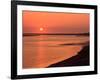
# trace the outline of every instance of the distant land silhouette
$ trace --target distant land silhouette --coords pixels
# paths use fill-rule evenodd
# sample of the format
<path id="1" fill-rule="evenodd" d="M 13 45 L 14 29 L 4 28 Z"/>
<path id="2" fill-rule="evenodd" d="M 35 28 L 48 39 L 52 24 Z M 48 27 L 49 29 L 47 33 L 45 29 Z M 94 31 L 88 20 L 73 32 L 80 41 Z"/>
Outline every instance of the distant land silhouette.
<path id="1" fill-rule="evenodd" d="M 86 42 L 80 43 L 69 43 L 65 44 L 67 43 L 61 44 L 60 43 L 60 47 L 62 45 L 63 46 L 74 45 L 86 45 L 90 43 L 87 41 Z"/>
<path id="2" fill-rule="evenodd" d="M 63 61 L 53 64 L 52 64 L 49 66 L 47 67 L 59 67 L 72 66 L 84 66 L 89 65 L 89 45 L 84 46 L 83 48 L 77 55 Z"/>
<path id="3" fill-rule="evenodd" d="M 62 33 L 23 33 L 23 36 L 32 36 L 45 35 L 71 35 L 84 36 L 89 36 L 89 33 L 66 33 L 68 34 L 64 33 L 66 34 Z"/>

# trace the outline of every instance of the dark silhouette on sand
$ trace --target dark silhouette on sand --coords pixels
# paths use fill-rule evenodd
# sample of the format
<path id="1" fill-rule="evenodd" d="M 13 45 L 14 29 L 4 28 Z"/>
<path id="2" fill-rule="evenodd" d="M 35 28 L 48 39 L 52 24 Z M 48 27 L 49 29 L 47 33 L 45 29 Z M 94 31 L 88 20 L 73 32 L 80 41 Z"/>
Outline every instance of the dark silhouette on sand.
<path id="1" fill-rule="evenodd" d="M 47 67 L 59 67 L 72 66 L 84 66 L 89 65 L 89 45 L 85 45 L 87 46 L 84 46 L 82 50 L 78 53 L 78 55 L 72 57 L 63 61 L 53 64 Z"/>

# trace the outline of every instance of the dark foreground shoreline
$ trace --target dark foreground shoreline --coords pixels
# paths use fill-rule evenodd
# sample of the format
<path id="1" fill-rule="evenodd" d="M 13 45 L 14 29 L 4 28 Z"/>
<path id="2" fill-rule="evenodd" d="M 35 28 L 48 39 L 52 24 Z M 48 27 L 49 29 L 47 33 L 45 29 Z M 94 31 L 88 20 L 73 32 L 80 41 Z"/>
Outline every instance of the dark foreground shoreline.
<path id="1" fill-rule="evenodd" d="M 66 60 L 53 64 L 47 67 L 59 67 L 72 66 L 84 66 L 89 65 L 89 45 L 85 45 L 87 46 L 84 46 L 82 50 L 78 53 L 78 55 L 72 57 Z"/>

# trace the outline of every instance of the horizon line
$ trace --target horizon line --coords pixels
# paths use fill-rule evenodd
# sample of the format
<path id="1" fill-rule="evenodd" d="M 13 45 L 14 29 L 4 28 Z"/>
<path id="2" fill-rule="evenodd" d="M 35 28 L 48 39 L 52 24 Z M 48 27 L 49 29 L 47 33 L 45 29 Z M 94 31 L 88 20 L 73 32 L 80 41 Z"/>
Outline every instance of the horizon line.
<path id="1" fill-rule="evenodd" d="M 23 33 L 23 36 L 28 36 L 41 35 L 89 35 L 89 33 Z"/>

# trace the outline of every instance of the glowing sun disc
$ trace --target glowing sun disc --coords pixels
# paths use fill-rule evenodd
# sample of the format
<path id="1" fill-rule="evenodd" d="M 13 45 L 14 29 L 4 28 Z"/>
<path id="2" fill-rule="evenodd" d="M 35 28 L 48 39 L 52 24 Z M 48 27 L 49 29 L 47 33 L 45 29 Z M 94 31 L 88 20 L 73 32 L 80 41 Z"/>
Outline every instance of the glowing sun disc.
<path id="1" fill-rule="evenodd" d="M 40 28 L 40 31 L 43 31 L 43 28 Z"/>

